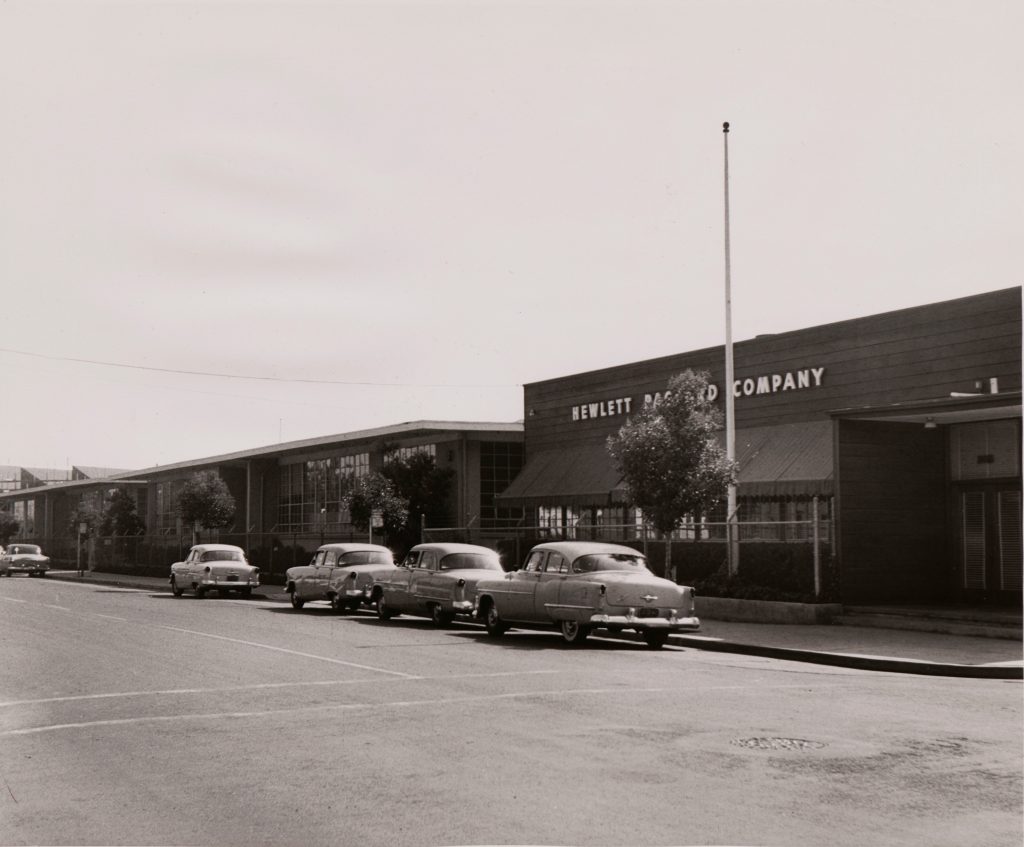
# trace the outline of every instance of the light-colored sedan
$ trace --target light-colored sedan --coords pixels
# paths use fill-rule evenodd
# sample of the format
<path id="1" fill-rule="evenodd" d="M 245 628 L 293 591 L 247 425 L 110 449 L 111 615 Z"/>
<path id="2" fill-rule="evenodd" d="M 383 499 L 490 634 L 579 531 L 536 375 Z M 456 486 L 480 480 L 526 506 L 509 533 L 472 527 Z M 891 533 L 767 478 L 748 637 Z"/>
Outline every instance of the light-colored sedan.
<path id="1" fill-rule="evenodd" d="M 640 633 L 651 648 L 663 647 L 671 633 L 697 631 L 701 625 L 694 612 L 693 589 L 656 576 L 648 569 L 646 557 L 636 549 L 614 544 L 569 541 L 539 544 L 531 550 L 523 567 L 500 578 L 478 582 L 475 612 L 492 636 L 500 636 L 512 625 L 534 628 L 559 627 L 565 642 L 579 644 L 596 628 L 616 632 L 631 630 Z"/>
<path id="2" fill-rule="evenodd" d="M 482 580 L 504 572 L 497 551 L 477 545 L 456 543 L 423 543 L 413 547 L 403 561 L 401 567 L 379 579 L 374 585 L 371 600 L 376 603 L 378 618 L 386 620 L 397 614 L 406 613 L 431 618 L 436 625 L 448 625 L 459 615 L 472 616 L 476 585 Z"/>
<path id="3" fill-rule="evenodd" d="M 10 544 L 0 557 L 0 576 L 12 576 L 16 573 L 23 573 L 33 577 L 43 578 L 50 566 L 50 559 L 42 553 L 41 546 L 14 542 Z"/>
<path id="4" fill-rule="evenodd" d="M 387 547 L 366 543 L 327 543 L 318 548 L 309 565 L 290 568 L 286 572 L 286 591 L 290 594 L 292 607 L 300 610 L 306 602 L 328 601 L 337 612 L 353 611 L 369 600 L 374 582 L 379 578 L 396 570 L 393 553 Z"/>
<path id="5" fill-rule="evenodd" d="M 219 593 L 235 592 L 247 597 L 259 584 L 259 569 L 249 564 L 244 552 L 239 546 L 221 544 L 201 544 L 192 547 L 186 559 L 171 566 L 170 583 L 172 593 L 179 597 L 187 590 L 193 590 L 197 599 L 202 599 L 208 591 L 215 590 Z"/>

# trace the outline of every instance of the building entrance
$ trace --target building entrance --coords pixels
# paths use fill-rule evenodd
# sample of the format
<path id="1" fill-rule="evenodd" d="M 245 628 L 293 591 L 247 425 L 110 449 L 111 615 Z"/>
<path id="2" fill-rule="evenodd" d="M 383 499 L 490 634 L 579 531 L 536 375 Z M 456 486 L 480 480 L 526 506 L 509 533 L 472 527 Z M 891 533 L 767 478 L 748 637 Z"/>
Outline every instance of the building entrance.
<path id="1" fill-rule="evenodd" d="M 967 601 L 1004 601 L 1019 604 L 1022 587 L 1022 530 L 1021 521 L 1022 493 L 1020 484 L 972 484 L 956 486 L 955 493 L 958 514 L 959 544 L 959 587 Z"/>

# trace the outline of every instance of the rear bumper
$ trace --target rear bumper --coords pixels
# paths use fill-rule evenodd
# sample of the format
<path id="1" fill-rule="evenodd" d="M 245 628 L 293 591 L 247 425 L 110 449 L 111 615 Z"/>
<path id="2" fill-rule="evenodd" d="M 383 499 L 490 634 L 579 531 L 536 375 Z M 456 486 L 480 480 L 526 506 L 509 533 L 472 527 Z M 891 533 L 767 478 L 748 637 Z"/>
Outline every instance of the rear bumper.
<path id="1" fill-rule="evenodd" d="M 595 614 L 590 616 L 589 622 L 591 626 L 619 629 L 631 629 L 641 632 L 651 630 L 662 630 L 670 632 L 692 632 L 700 630 L 700 620 L 697 616 L 683 617 L 640 617 L 628 614 L 620 615 Z"/>
<path id="2" fill-rule="evenodd" d="M 47 565 L 29 564 L 11 564 L 7 569 L 8 572 L 12 574 L 17 573 L 27 574 L 44 573 L 49 569 Z"/>

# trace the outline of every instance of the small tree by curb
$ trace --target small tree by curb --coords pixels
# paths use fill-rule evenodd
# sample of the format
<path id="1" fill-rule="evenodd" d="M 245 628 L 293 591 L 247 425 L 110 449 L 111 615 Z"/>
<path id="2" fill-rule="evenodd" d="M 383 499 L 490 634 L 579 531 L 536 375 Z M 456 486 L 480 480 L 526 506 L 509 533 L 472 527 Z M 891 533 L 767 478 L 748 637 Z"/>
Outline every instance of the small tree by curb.
<path id="1" fill-rule="evenodd" d="M 138 535 L 144 531 L 145 525 L 137 511 L 137 505 L 133 497 L 125 491 L 118 489 L 113 492 L 108 506 L 103 515 L 100 531 L 101 535 Z"/>
<path id="2" fill-rule="evenodd" d="M 225 527 L 233 521 L 236 509 L 235 501 L 223 479 L 214 471 L 203 471 L 194 474 L 184 485 L 178 499 L 178 509 L 183 522 L 195 528 L 211 529 Z M 194 529 L 194 544 L 197 534 Z"/>
<path id="3" fill-rule="evenodd" d="M 358 529 L 369 531 L 375 512 L 381 516 L 384 531 L 389 534 L 399 533 L 406 524 L 409 511 L 409 501 L 398 495 L 391 481 L 378 472 L 372 472 L 367 475 L 351 481 L 343 497 L 349 511 L 352 524 Z"/>
<path id="4" fill-rule="evenodd" d="M 18 532 L 20 528 L 20 522 L 14 518 L 10 511 L 5 508 L 0 508 L 0 544 L 6 545 L 10 538 Z"/>
<path id="5" fill-rule="evenodd" d="M 721 428 L 721 414 L 708 398 L 708 373 L 686 370 L 670 379 L 662 401 L 645 406 L 627 420 L 616 435 L 608 437 L 607 447 L 625 481 L 629 503 L 642 511 L 645 520 L 664 536 L 666 545 L 666 576 L 675 582 L 675 569 L 671 562 L 671 535 L 689 515 L 699 519 L 726 496 L 729 484 L 735 480 L 735 463 L 728 460 L 715 435 Z"/>

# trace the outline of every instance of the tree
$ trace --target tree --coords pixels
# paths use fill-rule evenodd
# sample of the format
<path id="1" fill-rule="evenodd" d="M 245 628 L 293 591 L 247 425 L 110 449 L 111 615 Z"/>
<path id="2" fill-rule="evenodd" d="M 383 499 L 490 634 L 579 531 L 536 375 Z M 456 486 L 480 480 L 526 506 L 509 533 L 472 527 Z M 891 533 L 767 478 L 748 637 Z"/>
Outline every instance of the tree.
<path id="1" fill-rule="evenodd" d="M 0 544 L 6 544 L 12 536 L 14 536 L 20 530 L 20 522 L 14 518 L 9 509 L 5 508 L 0 508 Z"/>
<path id="2" fill-rule="evenodd" d="M 399 496 L 390 480 L 379 472 L 374 471 L 365 476 L 352 479 L 341 496 L 348 508 L 352 523 L 358 529 L 369 530 L 374 512 L 379 512 L 382 517 L 383 529 L 390 535 L 399 533 L 406 524 L 409 511 L 409 501 Z"/>
<path id="3" fill-rule="evenodd" d="M 137 512 L 137 506 L 134 498 L 127 492 L 117 488 L 111 496 L 109 504 L 103 515 L 100 531 L 102 535 L 137 535 L 144 531 L 145 525 Z"/>
<path id="4" fill-rule="evenodd" d="M 236 509 L 235 501 L 223 479 L 214 471 L 202 471 L 194 474 L 184 485 L 178 497 L 178 509 L 183 521 L 188 524 L 208 529 L 224 527 L 231 523 L 234 518 Z"/>
<path id="5" fill-rule="evenodd" d="M 408 501 L 407 517 L 400 535 L 404 546 L 410 547 L 419 542 L 420 516 L 424 514 L 429 525 L 447 525 L 451 519 L 450 512 L 451 496 L 456 473 L 452 467 L 438 468 L 434 457 L 427 453 L 415 453 L 405 458 L 390 458 L 384 465 L 382 473 L 392 484 L 397 495 Z"/>
<path id="6" fill-rule="evenodd" d="M 671 533 L 679 527 L 687 516 L 700 517 L 724 498 L 736 474 L 736 465 L 726 457 L 724 448 L 717 442 L 715 434 L 721 427 L 721 414 L 708 398 L 708 373 L 686 370 L 670 379 L 661 403 L 646 405 L 623 425 L 616 435 L 609 437 L 607 447 L 624 479 L 630 504 L 642 510 L 645 519 L 666 538 L 666 576 L 675 581 L 675 570 L 671 563 Z"/>

